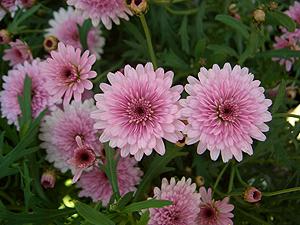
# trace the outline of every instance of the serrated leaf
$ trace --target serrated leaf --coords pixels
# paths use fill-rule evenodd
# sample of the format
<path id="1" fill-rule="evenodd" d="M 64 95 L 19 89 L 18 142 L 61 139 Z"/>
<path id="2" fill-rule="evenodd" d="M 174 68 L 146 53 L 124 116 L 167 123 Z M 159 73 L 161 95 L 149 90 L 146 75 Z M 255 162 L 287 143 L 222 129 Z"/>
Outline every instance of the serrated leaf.
<path id="1" fill-rule="evenodd" d="M 181 45 L 183 50 L 187 53 L 189 53 L 189 43 L 188 28 L 187 30 L 188 26 L 188 17 L 186 16 L 185 15 L 182 21 L 181 25 L 179 29 L 179 34 L 181 38 Z"/>
<path id="2" fill-rule="evenodd" d="M 285 80 L 282 80 L 282 81 L 279 87 L 278 93 L 274 102 L 271 110 L 272 114 L 276 113 L 279 109 L 279 108 L 281 105 L 283 103 L 286 91 L 286 84 Z"/>
<path id="3" fill-rule="evenodd" d="M 159 208 L 173 204 L 171 203 L 173 202 L 166 200 L 161 200 L 151 199 L 149 200 L 138 202 L 133 203 L 125 207 L 122 211 L 126 213 L 137 212 L 143 210 L 141 209 L 155 208 Z"/>
<path id="4" fill-rule="evenodd" d="M 286 14 L 279 11 L 269 11 L 268 10 L 267 15 L 269 18 L 270 19 L 278 24 L 283 26 L 288 29 L 289 32 L 293 32 L 296 28 L 296 23 L 287 15 Z"/>

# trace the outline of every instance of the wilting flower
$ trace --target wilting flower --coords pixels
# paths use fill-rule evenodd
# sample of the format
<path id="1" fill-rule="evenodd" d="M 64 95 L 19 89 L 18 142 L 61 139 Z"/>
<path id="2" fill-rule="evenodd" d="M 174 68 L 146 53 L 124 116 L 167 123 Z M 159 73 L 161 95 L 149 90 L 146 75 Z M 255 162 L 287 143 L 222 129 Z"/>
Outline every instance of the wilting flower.
<path id="1" fill-rule="evenodd" d="M 262 197 L 262 193 L 257 189 L 254 187 L 249 187 L 249 189 L 248 187 L 244 193 L 244 200 L 251 203 L 259 202 L 260 201 Z"/>
<path id="2" fill-rule="evenodd" d="M 113 193 L 110 183 L 106 174 L 97 167 L 95 167 L 90 171 L 84 171 L 81 176 L 78 182 L 77 181 L 77 186 L 82 189 L 79 193 L 79 197 L 90 197 L 94 202 L 101 201 L 104 206 L 107 205 Z M 118 185 L 121 196 L 125 195 L 126 193 L 131 192 L 136 190 L 135 186 L 139 184 L 141 177 L 143 173 L 137 165 L 137 161 L 132 158 L 128 157 L 126 158 L 120 158 L 117 165 L 117 171 Z"/>
<path id="3" fill-rule="evenodd" d="M 15 66 L 15 65 L 24 63 L 25 61 L 29 61 L 29 62 L 33 59 L 32 54 L 27 44 L 18 39 L 14 42 L 9 42 L 10 48 L 4 51 L 3 60 L 8 61 L 10 62 L 10 66 Z"/>
<path id="4" fill-rule="evenodd" d="M 290 32 L 284 31 L 284 33 L 280 36 L 279 37 L 277 36 L 275 37 L 275 41 L 276 41 L 273 46 L 276 49 L 280 49 L 287 48 L 292 50 L 299 51 L 300 49 L 300 29 L 296 29 L 294 32 Z M 274 56 L 273 61 L 279 61 L 279 64 L 285 66 L 286 71 L 290 71 L 294 63 L 298 58 L 293 57 L 289 58 L 279 58 L 275 57 Z"/>
<path id="5" fill-rule="evenodd" d="M 184 128 L 184 124 L 179 119 L 180 117 L 178 100 L 183 89 L 181 85 L 171 87 L 174 74 L 170 71 L 166 72 L 161 68 L 154 71 L 152 64 L 148 63 L 145 67 L 139 64 L 135 69 L 128 65 L 125 67 L 124 74 L 120 72 L 112 73 L 108 73 L 108 79 L 112 85 L 109 85 L 104 83 L 100 84 L 100 88 L 104 93 L 95 95 L 98 110 L 91 115 L 96 121 L 95 128 L 103 131 L 99 141 L 104 142 L 110 141 L 110 147 L 119 147 L 121 150 L 121 156 L 125 157 L 130 154 L 135 156 L 136 160 L 141 160 L 144 154 L 150 155 L 153 149 L 161 155 L 165 154 L 165 147 L 163 138 L 175 144 L 179 140 L 183 139 L 181 132 Z"/>
<path id="6" fill-rule="evenodd" d="M 31 78 L 32 82 L 31 99 L 32 97 L 31 105 L 32 113 L 33 117 L 37 117 L 43 110 L 52 105 L 51 97 L 47 91 L 44 87 L 45 79 L 42 75 L 40 69 L 40 63 L 38 60 L 34 60 L 31 64 L 25 61 L 24 65 L 19 64 L 13 69 L 8 71 L 8 75 L 3 77 L 4 82 L 3 85 L 3 90 L 0 94 L 0 98 L 2 117 L 7 117 L 9 125 L 13 123 L 18 127 L 18 118 L 21 114 L 21 111 L 18 100 L 18 96 L 23 96 L 24 81 L 27 74 Z"/>
<path id="7" fill-rule="evenodd" d="M 54 162 L 54 166 L 64 172 L 70 169 L 75 173 L 78 168 L 77 163 L 79 160 L 74 162 L 73 159 L 80 147 L 76 140 L 76 137 L 80 137 L 82 141 L 82 145 L 90 147 L 87 149 L 92 149 L 96 155 L 101 155 L 102 146 L 97 137 L 97 131 L 93 129 L 94 120 L 90 116 L 91 111 L 95 110 L 94 101 L 92 100 L 87 100 L 82 103 L 72 101 L 72 103 L 64 107 L 64 111 L 57 107 L 52 111 L 50 115 L 46 115 L 41 125 L 41 133 L 39 137 L 43 142 L 40 146 L 46 150 L 47 154 L 46 159 L 50 162 Z M 92 157 L 89 157 L 90 160 Z"/>
<path id="8" fill-rule="evenodd" d="M 220 200 L 216 201 L 212 199 L 212 192 L 210 188 L 206 191 L 205 187 L 201 187 L 199 191 L 201 195 L 200 212 L 197 219 L 197 224 L 202 225 L 233 225 L 233 223 L 231 219 L 234 215 L 230 212 L 235 208 L 232 204 L 229 204 L 229 198 L 227 197 L 220 201 Z"/>
<path id="9" fill-rule="evenodd" d="M 47 59 L 47 61 L 43 63 L 42 67 L 42 71 L 43 75 L 47 77 L 46 87 L 53 96 L 55 100 L 60 101 L 62 97 L 64 105 L 67 105 L 71 100 L 73 96 L 76 102 L 80 101 L 83 93 L 85 89 L 90 90 L 92 89 L 93 85 L 89 79 L 93 78 L 97 75 L 95 71 L 91 71 L 92 65 L 95 63 L 96 59 L 95 55 L 90 55 L 89 51 L 85 51 L 81 57 L 81 50 L 69 45 L 66 46 L 62 43 L 58 43 L 58 51 L 51 51 L 51 57 Z"/>
<path id="10" fill-rule="evenodd" d="M 146 13 L 148 9 L 148 0 L 138 0 L 140 1 L 135 0 L 131 0 L 130 4 L 128 4 L 129 9 L 136 15 L 140 15 Z"/>
<path id="11" fill-rule="evenodd" d="M 89 18 L 91 19 L 94 26 L 97 26 L 101 20 L 107 29 L 111 29 L 112 27 L 112 21 L 116 24 L 120 24 L 120 18 L 122 18 L 126 20 L 130 20 L 129 19 L 128 15 L 132 15 L 131 11 L 129 9 L 126 4 L 126 1 L 122 0 L 100 0 L 102 1 L 96 0 L 67 0 L 67 4 L 75 7 L 75 9 L 79 11 L 85 18 Z"/>
<path id="12" fill-rule="evenodd" d="M 165 178 L 162 180 L 162 184 L 161 189 L 155 187 L 154 192 L 154 198 L 161 200 L 168 200 L 172 201 L 172 205 L 161 208 L 150 208 L 150 216 L 149 225 L 195 225 L 196 221 L 199 211 L 200 198 L 200 194 L 196 192 L 196 183 L 191 184 L 191 179 L 187 179 L 187 181 L 184 177 L 176 183 L 175 178 L 171 178 L 170 183 Z"/>
<path id="13" fill-rule="evenodd" d="M 291 5 L 287 11 L 285 13 L 295 21 L 299 24 L 300 24 L 300 2 L 296 1 L 295 0 L 294 5 Z"/>
<path id="14" fill-rule="evenodd" d="M 11 41 L 10 34 L 7 30 L 3 29 L 1 30 L 0 31 L 0 44 L 7 44 Z"/>
<path id="15" fill-rule="evenodd" d="M 54 188 L 56 181 L 56 177 L 54 172 L 52 171 L 47 171 L 43 173 L 41 177 L 41 184 L 45 189 Z"/>
<path id="16" fill-rule="evenodd" d="M 191 76 L 188 77 L 189 84 L 185 85 L 185 89 L 189 95 L 187 99 L 180 101 L 183 107 L 182 112 L 183 117 L 188 121 L 185 131 L 187 135 L 186 144 L 192 144 L 199 141 L 197 150 L 198 154 L 202 154 L 208 149 L 213 160 L 217 159 L 221 153 L 223 161 L 226 162 L 234 156 L 238 161 L 242 161 L 242 151 L 251 155 L 253 154 L 252 145 L 252 137 L 263 142 L 267 137 L 261 132 L 266 132 L 270 129 L 265 123 L 272 119 L 270 112 L 267 111 L 272 102 L 264 97 L 264 89 L 260 86 L 260 81 L 254 80 L 254 75 L 250 73 L 248 69 L 236 66 L 232 69 L 227 62 L 221 70 L 218 65 L 214 65 L 212 69 L 208 70 L 201 68 L 197 79 Z"/>
<path id="17" fill-rule="evenodd" d="M 82 48 L 78 27 L 83 25 L 84 19 L 78 12 L 76 13 L 72 7 L 68 7 L 68 9 L 60 8 L 58 12 L 54 12 L 54 19 L 49 21 L 51 28 L 47 29 L 47 35 L 55 36 L 57 39 L 67 45 L 71 45 L 75 48 Z M 99 28 L 93 27 L 88 31 L 87 38 L 87 44 L 90 52 L 94 54 L 99 58 L 103 51 L 103 47 L 105 43 L 105 39 L 101 36 L 101 32 Z"/>

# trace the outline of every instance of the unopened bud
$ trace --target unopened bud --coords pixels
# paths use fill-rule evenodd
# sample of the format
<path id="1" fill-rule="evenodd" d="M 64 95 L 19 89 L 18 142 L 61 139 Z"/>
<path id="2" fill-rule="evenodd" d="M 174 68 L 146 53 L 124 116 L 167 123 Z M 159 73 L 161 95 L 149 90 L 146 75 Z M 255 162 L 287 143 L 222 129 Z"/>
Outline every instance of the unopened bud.
<path id="1" fill-rule="evenodd" d="M 271 3 L 270 1 L 269 8 L 272 10 L 274 10 L 278 8 L 278 3 L 274 1 L 272 1 Z"/>
<path id="2" fill-rule="evenodd" d="M 257 189 L 254 187 L 249 187 L 249 189 L 248 187 L 244 193 L 244 200 L 250 203 L 260 202 L 258 201 L 260 201 L 262 197 L 262 193 Z"/>
<path id="3" fill-rule="evenodd" d="M 144 14 L 147 12 L 148 8 L 148 1 L 146 0 L 130 0 L 126 2 L 128 3 L 127 4 L 129 8 L 135 15 L 139 15 Z"/>
<path id="4" fill-rule="evenodd" d="M 232 15 L 236 15 L 234 14 L 238 13 L 238 9 L 236 4 L 232 3 L 233 4 L 230 4 L 228 8 L 228 12 Z"/>
<path id="5" fill-rule="evenodd" d="M 200 176 L 196 176 L 195 180 L 196 184 L 200 187 L 200 186 L 204 186 L 205 182 L 205 181 L 204 177 Z"/>
<path id="6" fill-rule="evenodd" d="M 45 189 L 54 188 L 56 181 L 56 177 L 54 171 L 49 171 L 51 170 L 44 172 L 42 175 L 41 180 L 41 184 Z"/>
<path id="7" fill-rule="evenodd" d="M 3 29 L 1 30 L 0 31 L 0 44 L 7 44 L 11 41 L 10 34 L 7 30 Z"/>
<path id="8" fill-rule="evenodd" d="M 45 51 L 50 52 L 57 49 L 58 45 L 58 39 L 56 37 L 52 36 L 47 36 L 44 40 L 43 44 Z"/>
<path id="9" fill-rule="evenodd" d="M 266 16 L 264 11 L 261 9 L 256 9 L 253 13 L 253 17 L 255 21 L 259 23 L 263 23 L 265 20 L 265 16 Z"/>

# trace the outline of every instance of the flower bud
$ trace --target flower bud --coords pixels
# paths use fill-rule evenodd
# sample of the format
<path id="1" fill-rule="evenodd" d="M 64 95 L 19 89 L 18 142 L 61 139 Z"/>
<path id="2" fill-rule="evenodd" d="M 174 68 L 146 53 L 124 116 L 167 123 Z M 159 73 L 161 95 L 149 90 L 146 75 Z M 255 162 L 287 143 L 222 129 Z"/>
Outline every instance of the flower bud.
<path id="1" fill-rule="evenodd" d="M 278 7 L 278 3 L 274 1 L 272 1 L 271 3 L 270 1 L 269 8 L 272 10 L 276 10 Z"/>
<path id="2" fill-rule="evenodd" d="M 146 0 L 133 0 L 129 1 L 127 5 L 128 5 L 129 9 L 136 15 L 146 14 L 145 13 L 147 12 L 148 8 L 148 1 Z"/>
<path id="3" fill-rule="evenodd" d="M 195 180 L 196 184 L 200 187 L 200 186 L 204 186 L 205 182 L 204 177 L 200 176 L 196 176 Z"/>
<path id="4" fill-rule="evenodd" d="M 50 52 L 57 49 L 58 45 L 58 39 L 55 37 L 51 35 L 49 36 L 47 36 L 44 40 L 43 44 L 45 51 Z"/>
<path id="5" fill-rule="evenodd" d="M 20 0 L 21 6 L 25 8 L 29 8 L 33 6 L 36 2 L 36 0 Z"/>
<path id="6" fill-rule="evenodd" d="M 266 16 L 264 11 L 261 9 L 256 9 L 253 13 L 253 17 L 255 21 L 259 23 L 263 23 L 265 20 L 265 16 Z"/>
<path id="7" fill-rule="evenodd" d="M 10 34 L 7 30 L 3 29 L 1 30 L 0 31 L 0 44 L 7 44 L 11 41 Z"/>
<path id="8" fill-rule="evenodd" d="M 262 197 L 262 193 L 257 189 L 254 187 L 249 187 L 249 189 L 248 187 L 244 193 L 244 200 L 251 203 L 259 202 L 260 201 Z"/>
<path id="9" fill-rule="evenodd" d="M 45 189 L 54 188 L 56 181 L 56 177 L 54 171 L 49 170 L 49 171 L 44 172 L 42 175 L 41 180 L 41 184 Z"/>

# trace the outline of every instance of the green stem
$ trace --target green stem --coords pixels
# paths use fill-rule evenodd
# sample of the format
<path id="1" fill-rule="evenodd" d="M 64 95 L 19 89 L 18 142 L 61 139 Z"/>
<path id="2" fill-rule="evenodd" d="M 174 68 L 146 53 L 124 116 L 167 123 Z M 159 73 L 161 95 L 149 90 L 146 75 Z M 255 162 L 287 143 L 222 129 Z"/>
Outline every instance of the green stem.
<path id="1" fill-rule="evenodd" d="M 273 117 L 274 118 L 291 117 L 300 119 L 300 115 L 285 113 L 276 113 L 278 114 L 274 114 Z"/>
<path id="2" fill-rule="evenodd" d="M 237 178 L 242 185 L 246 187 L 250 186 L 242 179 L 242 178 L 237 167 L 235 167 L 235 171 L 237 176 Z"/>
<path id="3" fill-rule="evenodd" d="M 19 34 L 34 33 L 42 33 L 46 31 L 44 30 L 32 29 L 28 29 L 26 30 L 21 30 L 17 32 L 13 33 L 14 34 Z"/>
<path id="4" fill-rule="evenodd" d="M 300 191 L 300 187 L 295 187 L 293 188 L 285 189 L 277 191 L 271 192 L 263 192 L 263 196 L 269 197 L 278 195 L 292 192 Z"/>
<path id="5" fill-rule="evenodd" d="M 8 195 L 4 192 L 2 191 L 0 191 L 0 197 L 1 197 L 6 200 L 12 205 L 15 205 L 15 203 L 13 199 Z"/>
<path id="6" fill-rule="evenodd" d="M 165 6 L 167 7 L 165 7 L 168 12 L 175 15 L 190 15 L 195 14 L 200 10 L 197 8 L 190 9 L 184 10 L 178 10 L 170 9 L 172 8 Z"/>
<path id="7" fill-rule="evenodd" d="M 230 177 L 228 188 L 228 193 L 231 193 L 233 188 L 234 179 L 235 175 L 235 169 L 234 162 L 232 162 Z"/>
<path id="8" fill-rule="evenodd" d="M 136 223 L 133 217 L 132 213 L 130 213 L 128 214 L 128 218 L 129 220 L 131 225 L 135 225 Z"/>
<path id="9" fill-rule="evenodd" d="M 258 224 L 263 225 L 270 225 L 270 224 L 263 220 L 247 212 L 244 212 L 246 211 L 239 209 L 241 208 L 236 208 L 239 212 L 245 216 L 254 220 L 258 222 Z"/>
<path id="10" fill-rule="evenodd" d="M 157 62 L 153 47 L 152 41 L 151 39 L 151 35 L 144 15 L 143 14 L 140 16 L 140 20 L 144 30 L 146 38 L 148 49 L 149 54 L 152 62 L 155 69 L 157 68 Z"/>
<path id="11" fill-rule="evenodd" d="M 213 191 L 214 190 L 217 188 L 218 184 L 220 181 L 223 175 L 230 163 L 226 163 L 224 167 L 219 174 L 215 183 L 213 187 Z"/>

